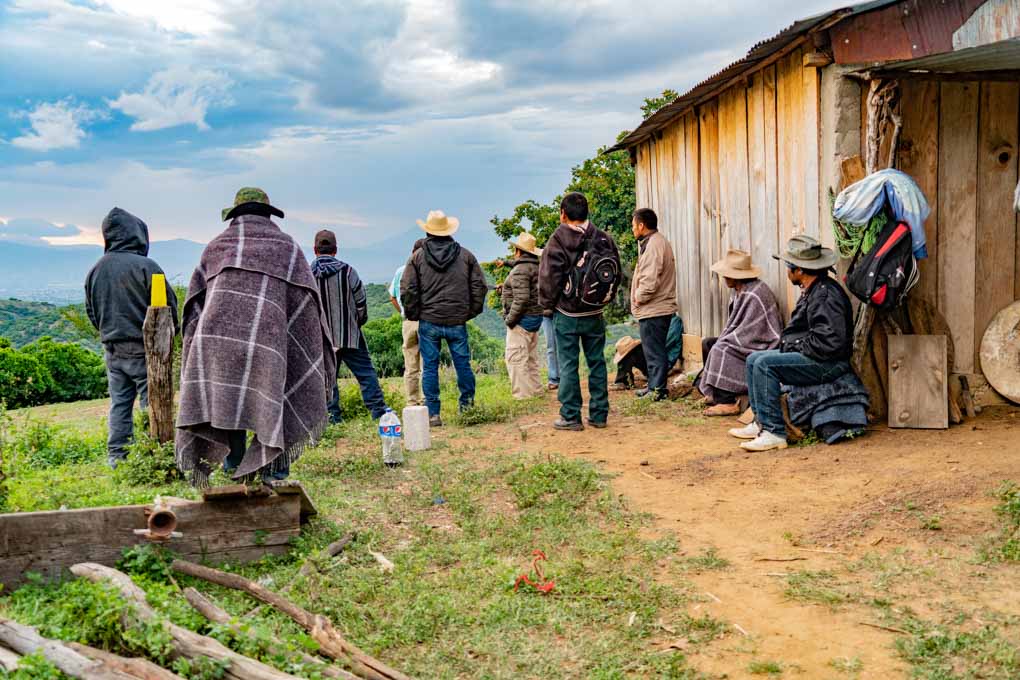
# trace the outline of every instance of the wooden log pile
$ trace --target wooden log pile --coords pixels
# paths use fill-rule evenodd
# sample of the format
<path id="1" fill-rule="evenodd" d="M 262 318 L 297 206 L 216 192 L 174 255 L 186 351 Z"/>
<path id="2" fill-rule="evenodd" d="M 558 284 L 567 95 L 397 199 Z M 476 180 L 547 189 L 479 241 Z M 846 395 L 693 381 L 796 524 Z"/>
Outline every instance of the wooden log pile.
<path id="1" fill-rule="evenodd" d="M 347 641 L 327 618 L 304 610 L 282 596 L 244 578 L 184 561 L 175 561 L 172 568 L 177 572 L 243 591 L 289 616 L 305 628 L 320 645 L 318 658 L 304 652 L 290 652 L 270 642 L 268 650 L 272 655 L 291 659 L 314 668 L 319 676 L 347 680 L 411 680 L 408 676 L 390 667 Z M 233 651 L 218 641 L 172 623 L 154 610 L 147 601 L 145 592 L 125 574 L 113 568 L 93 563 L 80 563 L 70 568 L 75 576 L 114 587 L 129 604 L 120 614 L 122 626 L 129 630 L 159 626 L 169 634 L 173 657 L 190 660 L 211 659 L 224 663 L 224 678 L 231 680 L 284 680 L 298 677 Z M 83 645 L 45 638 L 34 628 L 0 617 L 0 671 L 15 672 L 25 655 L 40 654 L 68 677 L 95 680 L 172 680 L 180 676 L 145 659 L 125 657 Z M 186 588 L 184 595 L 188 602 L 210 622 L 223 626 L 239 637 L 250 635 L 248 629 L 194 588 Z M 343 548 L 333 545 L 333 555 Z M 345 668 L 334 665 L 334 661 L 340 662 Z"/>

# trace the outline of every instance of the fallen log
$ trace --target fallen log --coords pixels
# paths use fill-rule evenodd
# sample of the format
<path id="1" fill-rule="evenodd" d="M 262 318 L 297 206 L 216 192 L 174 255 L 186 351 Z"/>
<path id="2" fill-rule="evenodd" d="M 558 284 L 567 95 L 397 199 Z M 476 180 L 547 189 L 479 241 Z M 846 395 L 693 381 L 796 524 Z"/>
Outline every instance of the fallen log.
<path id="1" fill-rule="evenodd" d="M 0 646 L 0 670 L 11 672 L 16 671 L 21 660 L 21 656 L 3 646 Z"/>
<path id="2" fill-rule="evenodd" d="M 131 675 L 110 667 L 102 662 L 85 657 L 62 642 L 43 637 L 33 628 L 8 619 L 0 619 L 0 642 L 21 656 L 39 653 L 63 673 L 74 678 L 80 678 L 90 680 L 138 680 L 138 676 Z"/>
<path id="3" fill-rule="evenodd" d="M 367 680 L 411 680 L 408 676 L 390 667 L 361 650 L 341 636 L 326 617 L 313 614 L 257 583 L 243 577 L 181 560 L 174 560 L 171 567 L 174 571 L 219 585 L 244 592 L 284 613 L 309 632 L 312 637 L 320 646 L 320 653 L 337 660 L 349 661 L 352 672 Z"/>
<path id="4" fill-rule="evenodd" d="M 237 636 L 242 636 L 246 634 L 240 625 L 234 623 L 231 615 L 195 589 L 189 587 L 184 590 L 184 596 L 191 606 L 209 621 L 227 627 Z M 288 652 L 270 644 L 268 651 L 275 655 L 296 657 L 306 664 L 314 665 L 323 676 L 348 680 L 359 680 L 357 676 L 337 667 L 324 664 L 322 660 L 303 652 Z"/>
<path id="5" fill-rule="evenodd" d="M 207 657 L 217 660 L 227 660 L 230 664 L 224 677 L 236 680 L 290 680 L 296 677 L 234 652 L 217 641 L 171 623 L 158 615 L 147 603 L 145 592 L 131 581 L 127 575 L 115 569 L 94 563 L 83 563 L 72 566 L 70 570 L 74 575 L 98 583 L 112 584 L 130 604 L 121 614 L 123 626 L 132 628 L 143 622 L 155 623 L 164 627 L 171 636 L 171 644 L 176 654 L 189 659 Z"/>
<path id="6" fill-rule="evenodd" d="M 108 666 L 143 680 L 183 680 L 182 677 L 146 659 L 124 657 L 102 650 L 70 641 L 67 645 L 84 656 L 94 660 L 103 662 Z"/>

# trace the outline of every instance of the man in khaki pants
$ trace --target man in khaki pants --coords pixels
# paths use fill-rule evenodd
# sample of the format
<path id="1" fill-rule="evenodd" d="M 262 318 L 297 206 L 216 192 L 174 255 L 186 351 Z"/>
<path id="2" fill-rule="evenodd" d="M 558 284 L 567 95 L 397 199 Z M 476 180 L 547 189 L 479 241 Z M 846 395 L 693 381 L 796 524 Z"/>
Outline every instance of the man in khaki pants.
<path id="1" fill-rule="evenodd" d="M 407 406 L 416 406 L 424 404 L 421 389 L 421 358 L 419 348 L 418 332 L 419 322 L 407 320 L 402 306 L 400 302 L 400 283 L 406 264 L 397 269 L 389 290 L 391 304 L 399 311 L 402 319 L 402 350 L 404 362 L 404 378 Z M 425 239 L 419 239 L 414 243 L 412 254 L 421 248 Z"/>
<path id="2" fill-rule="evenodd" d="M 538 348 L 538 332 L 542 324 L 543 314 L 538 302 L 538 272 L 541 249 L 537 248 L 535 237 L 524 231 L 510 244 L 515 250 L 515 262 L 502 287 L 502 305 L 507 329 L 505 358 L 511 383 L 512 396 L 516 399 L 523 399 L 539 395 L 544 391 L 541 381 Z"/>

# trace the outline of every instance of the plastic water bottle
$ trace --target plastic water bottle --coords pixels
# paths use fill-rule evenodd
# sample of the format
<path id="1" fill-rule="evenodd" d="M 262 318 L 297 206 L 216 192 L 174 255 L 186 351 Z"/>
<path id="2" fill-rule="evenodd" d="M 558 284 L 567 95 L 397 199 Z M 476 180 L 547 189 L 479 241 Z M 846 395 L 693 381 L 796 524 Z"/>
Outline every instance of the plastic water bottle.
<path id="1" fill-rule="evenodd" d="M 402 446 L 402 430 L 400 421 L 396 414 L 388 407 L 379 422 L 379 431 L 382 442 L 383 463 L 388 467 L 392 468 L 402 465 L 404 461 Z"/>

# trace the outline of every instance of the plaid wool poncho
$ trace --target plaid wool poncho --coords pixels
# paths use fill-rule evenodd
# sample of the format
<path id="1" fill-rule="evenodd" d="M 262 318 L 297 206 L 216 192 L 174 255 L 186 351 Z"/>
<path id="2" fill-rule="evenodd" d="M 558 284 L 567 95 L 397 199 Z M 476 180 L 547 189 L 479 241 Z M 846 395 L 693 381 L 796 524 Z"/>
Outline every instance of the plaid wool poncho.
<path id="1" fill-rule="evenodd" d="M 233 219 L 228 228 L 208 244 L 192 277 L 183 312 L 182 377 L 176 444 L 177 466 L 197 483 L 204 483 L 213 467 L 220 464 L 229 453 L 229 431 L 245 430 L 256 435 L 234 475 L 239 478 L 268 466 L 271 471 L 298 458 L 307 444 L 315 442 L 326 424 L 326 404 L 335 376 L 335 361 L 315 282 L 300 247 L 267 217 L 243 215 Z"/>

